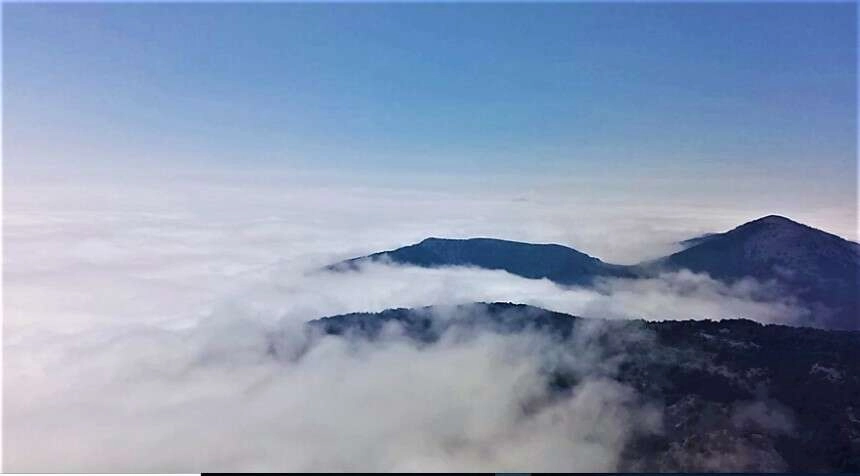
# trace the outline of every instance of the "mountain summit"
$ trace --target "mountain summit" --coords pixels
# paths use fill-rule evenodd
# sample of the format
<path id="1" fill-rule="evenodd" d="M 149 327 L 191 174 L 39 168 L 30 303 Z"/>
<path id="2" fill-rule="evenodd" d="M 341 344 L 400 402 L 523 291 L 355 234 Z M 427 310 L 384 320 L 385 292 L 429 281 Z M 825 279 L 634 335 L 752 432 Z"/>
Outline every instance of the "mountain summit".
<path id="1" fill-rule="evenodd" d="M 772 215 L 743 224 L 730 231 L 697 238 L 698 242 L 688 248 L 657 261 L 670 267 L 681 267 L 696 271 L 708 272 L 714 278 L 739 278 L 745 276 L 768 278 L 781 272 L 786 275 L 796 273 L 822 276 L 842 271 L 849 274 L 857 270 L 860 260 L 857 244 L 823 231 L 793 221 L 784 217 Z"/>

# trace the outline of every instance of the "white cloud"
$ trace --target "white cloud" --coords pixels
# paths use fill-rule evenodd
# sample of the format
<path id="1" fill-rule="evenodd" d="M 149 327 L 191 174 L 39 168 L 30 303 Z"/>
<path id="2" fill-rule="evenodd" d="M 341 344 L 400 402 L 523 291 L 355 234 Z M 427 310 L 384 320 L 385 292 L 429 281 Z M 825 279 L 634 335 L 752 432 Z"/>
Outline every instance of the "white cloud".
<path id="1" fill-rule="evenodd" d="M 712 228 L 692 209 L 660 214 L 661 206 L 601 207 L 598 202 L 531 193 L 526 202 L 487 192 L 405 190 L 280 183 L 250 187 L 229 183 L 167 182 L 84 187 L 22 187 L 8 189 L 4 221 L 5 431 L 7 471 L 196 471 L 220 469 L 316 470 L 612 470 L 621 445 L 634 428 L 654 429 L 653 410 L 637 401 L 635 392 L 601 376 L 584 381 L 573 396 L 521 421 L 520 402 L 541 397 L 540 354 L 529 337 L 483 336 L 467 344 L 448 343 L 423 351 L 395 338 L 381 347 L 354 347 L 338 339 L 326 339 L 299 363 L 285 363 L 266 356 L 267 336 L 279 327 L 286 348 L 303 343 L 294 327 L 309 319 L 338 313 L 477 301 L 517 301 L 584 316 L 665 318 L 749 317 L 773 323 L 799 312 L 788 303 L 763 303 L 759 299 L 767 287 L 754 282 L 728 287 L 705 277 L 681 272 L 646 281 L 607 281 L 594 290 L 563 288 L 545 280 L 526 280 L 503 272 L 471 269 L 426 269 L 370 264 L 357 273 L 317 272 L 318 267 L 345 258 L 419 241 L 428 236 L 492 236 L 538 242 L 561 242 L 610 261 L 652 257 L 672 247 L 671 242 Z M 574 359 L 587 372 L 596 368 L 588 353 Z M 716 223 L 738 213 L 728 210 Z"/>
<path id="2" fill-rule="evenodd" d="M 438 344 L 420 348 L 394 333 L 372 343 L 325 336 L 298 359 L 282 359 L 267 353 L 266 341 L 274 331 L 293 352 L 306 343 L 294 326 L 271 326 L 251 319 L 235 320 L 223 315 L 181 332 L 144 328 L 82 341 L 54 340 L 46 351 L 18 345 L 8 349 L 11 371 L 7 371 L 7 413 L 6 469 L 10 471 L 117 472 L 128 471 L 275 470 L 298 471 L 436 471 L 545 470 L 611 471 L 624 445 L 635 433 L 660 431 L 659 408 L 641 401 L 634 390 L 609 379 L 599 348 L 583 337 L 567 346 L 555 346 L 532 334 L 505 336 L 482 333 L 468 340 L 449 335 Z M 547 399 L 546 364 L 570 366 L 583 378 L 569 398 Z"/>

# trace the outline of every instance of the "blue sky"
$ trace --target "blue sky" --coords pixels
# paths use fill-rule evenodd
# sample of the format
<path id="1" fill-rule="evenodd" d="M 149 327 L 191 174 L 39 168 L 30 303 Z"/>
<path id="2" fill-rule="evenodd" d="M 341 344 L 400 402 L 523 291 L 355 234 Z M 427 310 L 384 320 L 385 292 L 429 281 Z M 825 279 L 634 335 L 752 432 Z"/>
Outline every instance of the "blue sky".
<path id="1" fill-rule="evenodd" d="M 5 169 L 87 167 L 96 168 L 223 167 L 249 170 L 278 168 L 437 176 L 510 174 L 515 176 L 678 180 L 723 179 L 732 184 L 753 177 L 854 198 L 856 183 L 856 6 L 850 4 L 446 4 L 161 4 L 4 5 Z"/>

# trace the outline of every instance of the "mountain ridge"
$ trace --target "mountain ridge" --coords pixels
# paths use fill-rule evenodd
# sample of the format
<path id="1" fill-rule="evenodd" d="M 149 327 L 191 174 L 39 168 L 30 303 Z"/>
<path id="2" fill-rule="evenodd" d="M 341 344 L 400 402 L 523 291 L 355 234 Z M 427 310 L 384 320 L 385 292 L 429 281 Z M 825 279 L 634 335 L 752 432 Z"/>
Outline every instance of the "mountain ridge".
<path id="1" fill-rule="evenodd" d="M 597 277 L 635 277 L 629 266 L 611 264 L 567 246 L 549 243 L 528 243 L 494 238 L 480 237 L 460 239 L 429 237 L 415 244 L 347 260 L 327 267 L 331 270 L 354 269 L 364 262 L 383 261 L 427 267 L 452 266 L 473 266 L 489 269 L 507 271 L 520 276 L 533 279 L 546 278 L 561 284 L 589 284 Z"/>
<path id="2" fill-rule="evenodd" d="M 703 235 L 684 241 L 692 243 L 682 250 L 660 258 L 631 265 L 621 265 L 606 262 L 570 247 L 552 243 L 528 243 L 485 237 L 458 239 L 430 237 L 415 244 L 354 258 L 327 266 L 327 270 L 339 271 L 355 269 L 368 262 L 387 262 L 425 267 L 466 266 L 505 271 L 529 279 L 547 279 L 561 285 L 591 286 L 599 279 L 615 278 L 632 279 L 655 277 L 661 273 L 686 269 L 728 283 L 747 278 L 778 283 L 780 291 L 799 298 L 811 312 L 809 324 L 832 329 L 860 329 L 860 247 L 857 243 L 778 215 L 768 215 L 743 224 L 725 232 Z"/>

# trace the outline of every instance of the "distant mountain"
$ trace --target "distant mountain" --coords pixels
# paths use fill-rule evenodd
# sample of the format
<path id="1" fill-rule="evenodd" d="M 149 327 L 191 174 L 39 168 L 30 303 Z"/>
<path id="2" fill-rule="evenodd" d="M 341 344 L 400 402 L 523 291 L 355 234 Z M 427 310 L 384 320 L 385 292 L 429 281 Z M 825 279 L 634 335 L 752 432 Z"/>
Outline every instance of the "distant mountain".
<path id="1" fill-rule="evenodd" d="M 329 267 L 329 269 L 349 269 L 366 262 L 382 261 L 426 267 L 459 266 L 470 266 L 493 270 L 503 270 L 522 277 L 536 279 L 546 278 L 560 284 L 590 284 L 596 277 L 634 277 L 632 269 L 626 266 L 609 264 L 571 248 L 555 244 L 534 244 L 487 238 L 457 239 L 427 238 L 419 243 L 389 251 L 385 251 L 362 257 L 349 260 Z"/>
<path id="2" fill-rule="evenodd" d="M 325 334 L 348 335 L 355 339 L 378 339 L 385 324 L 400 323 L 409 338 L 432 346 L 446 330 L 454 328 L 509 334 L 530 330 L 550 336 L 549 345 L 572 346 L 585 331 L 592 347 L 600 347 L 604 361 L 618 364 L 615 369 L 592 377 L 612 379 L 635 388 L 645 400 L 659 403 L 663 409 L 663 434 L 635 437 L 623 451 L 618 471 L 665 471 L 678 472 L 721 471 L 860 472 L 860 332 L 830 331 L 774 325 L 763 325 L 747 320 L 646 322 L 642 321 L 606 321 L 580 318 L 528 306 L 505 303 L 478 303 L 453 307 L 387 310 L 380 313 L 347 314 L 311 321 L 309 327 Z M 586 376 L 551 360 L 547 365 L 551 392 L 563 398 Z"/>
<path id="3" fill-rule="evenodd" d="M 715 279 L 731 282 L 747 277 L 777 283 L 784 293 L 797 298 L 809 308 L 813 315 L 810 324 L 833 329 L 860 329 L 860 254 L 858 244 L 780 216 L 772 215 L 744 224 L 730 231 L 698 238 L 698 243 L 686 249 L 642 266 L 652 270 L 675 270 L 686 269 L 696 272 L 705 272 Z"/>
<path id="4" fill-rule="evenodd" d="M 555 244 L 533 244 L 487 238 L 459 239 L 429 238 L 417 244 L 349 260 L 327 267 L 333 270 L 352 269 L 365 262 L 382 261 L 426 267 L 457 266 L 470 266 L 503 271 L 527 278 L 546 278 L 562 285 L 590 285 L 598 278 L 635 278 L 653 276 L 659 272 L 685 269 L 708 274 L 715 279 L 730 283 L 748 277 L 774 284 L 784 295 L 795 299 L 810 311 L 809 319 L 801 324 L 833 329 L 860 329 L 860 245 L 831 234 L 776 215 L 771 215 L 742 225 L 728 232 L 707 234 L 682 242 L 686 249 L 666 257 L 632 266 L 610 264 L 571 248 Z"/>

